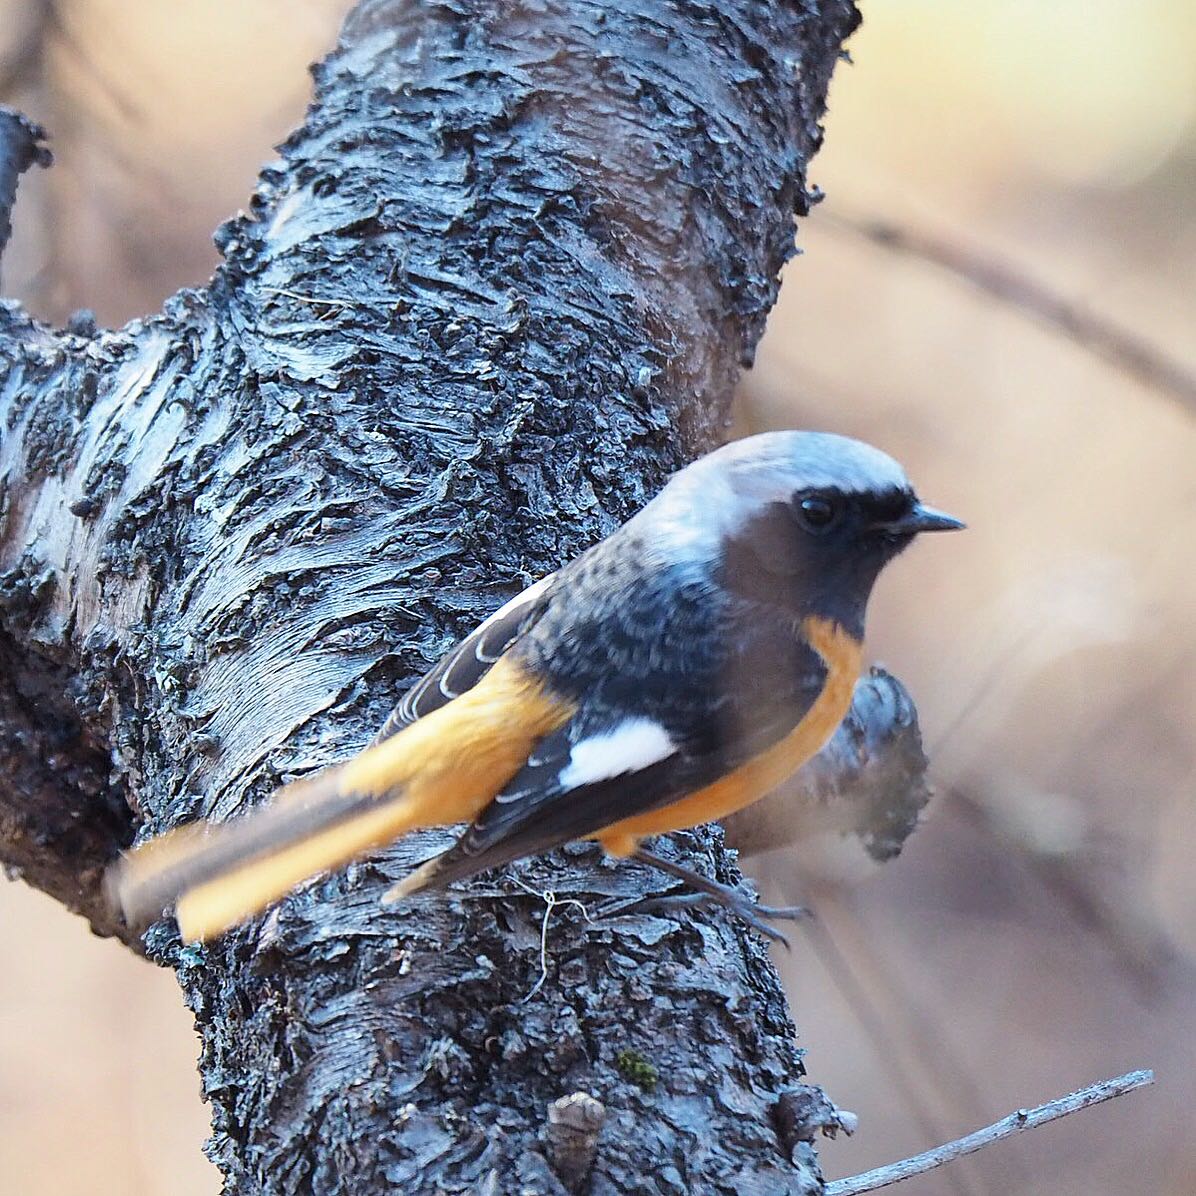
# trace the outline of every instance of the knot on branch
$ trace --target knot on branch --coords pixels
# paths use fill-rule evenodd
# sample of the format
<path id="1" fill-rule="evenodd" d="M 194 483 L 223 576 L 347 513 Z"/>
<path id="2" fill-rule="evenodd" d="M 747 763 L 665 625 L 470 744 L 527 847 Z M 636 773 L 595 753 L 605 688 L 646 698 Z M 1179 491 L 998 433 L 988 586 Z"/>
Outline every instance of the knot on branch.
<path id="1" fill-rule="evenodd" d="M 791 1158 L 798 1144 L 812 1142 L 819 1133 L 826 1137 L 835 1138 L 840 1131 L 851 1136 L 858 1126 L 857 1114 L 838 1109 L 819 1086 L 802 1084 L 782 1092 L 773 1107 L 773 1117 L 779 1141 L 787 1156 Z"/>
<path id="2" fill-rule="evenodd" d="M 789 781 L 754 805 L 724 820 L 728 843 L 745 856 L 789 846 L 815 833 L 831 831 L 857 839 L 868 857 L 881 863 L 897 855 L 916 827 L 932 793 L 927 780 L 927 763 L 913 698 L 899 680 L 883 668 L 875 667 L 857 683 L 850 711 L 826 746 Z"/>

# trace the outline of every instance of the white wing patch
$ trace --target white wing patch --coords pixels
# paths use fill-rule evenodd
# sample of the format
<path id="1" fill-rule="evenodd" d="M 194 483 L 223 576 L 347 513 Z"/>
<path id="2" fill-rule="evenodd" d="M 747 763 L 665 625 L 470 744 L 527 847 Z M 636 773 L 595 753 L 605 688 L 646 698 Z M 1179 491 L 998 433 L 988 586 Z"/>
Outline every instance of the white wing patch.
<path id="1" fill-rule="evenodd" d="M 580 741 L 572 747 L 568 762 L 559 775 L 559 784 L 565 791 L 641 770 L 674 754 L 676 745 L 664 727 L 649 718 L 635 717 L 628 719 L 607 731 Z"/>

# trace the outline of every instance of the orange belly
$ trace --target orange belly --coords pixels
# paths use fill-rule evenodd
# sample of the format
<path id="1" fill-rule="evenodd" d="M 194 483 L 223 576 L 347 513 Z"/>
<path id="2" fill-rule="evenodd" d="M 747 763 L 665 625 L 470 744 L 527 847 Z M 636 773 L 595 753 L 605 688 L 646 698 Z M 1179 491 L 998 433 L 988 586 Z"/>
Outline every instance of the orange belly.
<path id="1" fill-rule="evenodd" d="M 723 778 L 660 809 L 618 822 L 594 835 L 611 855 L 626 856 L 634 851 L 640 838 L 688 828 L 725 817 L 760 799 L 792 774 L 828 742 L 850 707 L 862 661 L 862 643 L 837 624 L 812 615 L 802 622 L 802 632 L 828 669 L 824 688 L 797 726 L 779 742 Z"/>

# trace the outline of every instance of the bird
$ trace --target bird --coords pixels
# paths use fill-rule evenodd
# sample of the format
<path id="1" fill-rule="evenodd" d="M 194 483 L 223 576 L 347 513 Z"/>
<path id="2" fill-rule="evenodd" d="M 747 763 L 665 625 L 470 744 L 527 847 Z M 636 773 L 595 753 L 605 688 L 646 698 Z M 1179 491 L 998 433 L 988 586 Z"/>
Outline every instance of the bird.
<path id="1" fill-rule="evenodd" d="M 653 499 L 614 532 L 495 611 L 406 692 L 370 746 L 345 762 L 282 786 L 265 805 L 223 823 L 188 823 L 134 848 L 108 870 L 109 895 L 129 925 L 147 925 L 172 906 L 184 941 L 206 941 L 267 908 L 299 885 L 421 828 L 466 824 L 453 845 L 415 869 L 383 899 L 403 899 L 578 840 L 597 840 L 608 855 L 652 864 L 767 931 L 747 896 L 647 849 L 644 840 L 731 816 L 770 792 L 824 746 L 847 713 L 862 665 L 866 607 L 878 574 L 921 533 L 961 529 L 962 521 L 922 503 L 898 462 L 872 445 L 834 433 L 786 430 L 761 433 L 724 445 L 676 472 Z"/>

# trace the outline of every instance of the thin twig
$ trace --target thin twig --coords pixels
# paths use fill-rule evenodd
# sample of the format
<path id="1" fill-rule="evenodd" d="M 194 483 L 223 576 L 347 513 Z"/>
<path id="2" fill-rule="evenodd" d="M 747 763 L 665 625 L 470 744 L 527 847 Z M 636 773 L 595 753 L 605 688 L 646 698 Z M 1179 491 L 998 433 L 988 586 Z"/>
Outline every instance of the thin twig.
<path id="1" fill-rule="evenodd" d="M 1150 1070 L 1138 1070 L 1090 1086 L 1032 1109 L 1021 1109 L 1002 1120 L 962 1138 L 907 1159 L 854 1176 L 830 1182 L 825 1186 L 825 1196 L 851 1196 L 875 1190 L 926 1172 L 1008 1137 L 1122 1095 L 1133 1090 L 1154 1083 L 1154 1073 Z"/>
<path id="2" fill-rule="evenodd" d="M 931 1141 L 943 1135 L 945 1129 L 935 1111 L 931 1109 L 913 1068 L 908 1065 L 901 1046 L 910 1045 L 915 1066 L 930 1072 L 929 1090 L 941 1109 L 940 1094 L 949 1082 L 956 1090 L 953 1096 L 957 1104 L 975 1106 L 973 1092 L 963 1092 L 960 1078 L 967 1080 L 967 1072 L 953 1056 L 949 1042 L 941 1041 L 929 1050 L 916 1003 L 895 985 L 893 977 L 876 959 L 857 910 L 853 910 L 830 886 L 817 886 L 811 890 L 811 904 L 819 916 L 808 920 L 803 928 L 819 960 L 852 1014 L 871 1040 L 882 1065 L 896 1085 L 914 1120 Z M 958 1193 L 971 1196 L 982 1189 L 980 1180 L 963 1166 L 952 1171 L 948 1184 Z M 848 954 L 857 960 L 867 951 L 868 978 L 861 977 Z M 881 1007 L 882 1000 L 900 1026 L 899 1032 L 891 1034 Z M 853 933 L 844 938 L 844 923 L 854 921 Z M 833 916 L 837 908 L 845 914 L 845 919 Z M 886 977 L 883 983 L 875 982 L 878 974 Z"/>
<path id="3" fill-rule="evenodd" d="M 879 220 L 828 213 L 819 216 L 822 223 L 857 235 L 885 248 L 938 265 L 999 300 L 1040 319 L 1072 341 L 1150 387 L 1170 396 L 1196 414 L 1196 375 L 1176 359 L 1129 330 L 1070 301 L 1021 270 L 946 239 Z"/>

